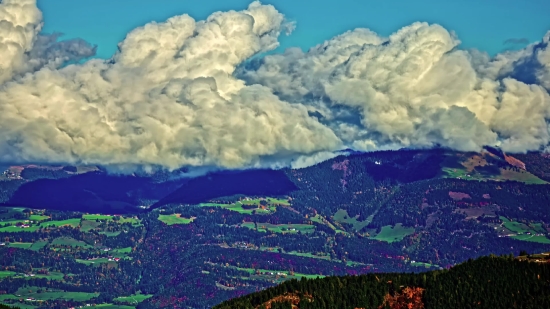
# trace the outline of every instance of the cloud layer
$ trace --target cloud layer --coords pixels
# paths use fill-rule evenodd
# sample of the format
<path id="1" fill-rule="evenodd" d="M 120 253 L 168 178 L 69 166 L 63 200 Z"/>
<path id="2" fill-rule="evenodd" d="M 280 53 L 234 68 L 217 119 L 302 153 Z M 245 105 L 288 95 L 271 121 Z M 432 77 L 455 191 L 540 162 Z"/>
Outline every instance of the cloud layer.
<path id="1" fill-rule="evenodd" d="M 388 38 L 383 38 L 365 28 L 347 32 L 311 49 L 306 53 L 294 48 L 281 55 L 271 55 L 247 66 L 238 73 L 250 83 L 259 83 L 271 88 L 284 99 L 304 102 L 313 112 L 322 114 L 338 136 L 359 149 L 371 150 L 386 147 L 421 147 L 436 144 L 460 150 L 478 150 L 484 145 L 499 145 L 508 151 L 538 150 L 547 146 L 550 139 L 547 121 L 550 115 L 549 77 L 550 65 L 549 33 L 542 42 L 520 51 L 498 55 L 493 60 L 483 53 L 456 49 L 461 42 L 454 35 L 438 25 L 415 23 L 396 32 Z M 343 110 L 360 115 L 359 124 L 338 119 Z"/>
<path id="2" fill-rule="evenodd" d="M 550 139 L 547 120 L 550 116 L 550 32 L 539 42 L 519 51 L 509 52 L 491 58 L 482 52 L 458 50 L 460 42 L 454 34 L 437 25 L 414 23 L 385 38 L 367 29 L 349 31 L 305 52 L 295 49 L 246 63 L 252 56 L 276 48 L 279 34 L 293 28 L 273 6 L 253 2 L 245 11 L 216 12 L 203 21 L 196 21 L 187 15 L 176 16 L 161 23 L 151 23 L 131 31 L 119 46 L 119 52 L 108 61 L 90 60 L 82 64 L 63 65 L 91 57 L 96 48 L 81 40 L 58 41 L 59 35 L 41 36 L 42 18 L 34 0 L 4 0 L 0 5 L 0 60 L 0 65 L 0 162 L 78 163 L 106 165 L 132 169 L 138 166 L 158 166 L 174 170 L 183 166 L 214 166 L 224 168 L 238 168 L 294 161 L 293 166 L 307 165 L 331 156 L 333 151 L 347 147 L 364 150 L 441 145 L 460 150 L 478 150 L 484 145 L 500 145 L 507 151 L 535 150 L 547 147 Z"/>

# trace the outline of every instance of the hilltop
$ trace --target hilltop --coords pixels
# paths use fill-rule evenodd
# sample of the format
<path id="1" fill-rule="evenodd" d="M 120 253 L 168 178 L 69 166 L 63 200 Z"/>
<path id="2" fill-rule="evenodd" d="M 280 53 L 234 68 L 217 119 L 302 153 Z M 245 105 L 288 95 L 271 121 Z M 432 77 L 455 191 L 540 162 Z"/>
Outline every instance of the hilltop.
<path id="1" fill-rule="evenodd" d="M 398 309 L 481 308 L 546 308 L 550 306 L 550 296 L 546 292 L 550 284 L 550 263 L 521 261 L 512 257 L 502 257 L 491 256 L 468 261 L 448 270 L 427 272 L 418 274 L 380 274 L 312 279 L 291 280 L 269 289 L 225 302 L 213 308 L 216 309 L 305 309 L 325 308 Z"/>
<path id="2" fill-rule="evenodd" d="M 546 154 L 536 153 L 508 155 L 497 149 L 488 147 L 480 153 L 467 153 L 441 149 L 431 150 L 406 150 L 363 153 L 351 152 L 313 166 L 300 169 L 227 171 L 215 172 L 201 177 L 189 178 L 180 170 L 171 173 L 162 171 L 151 174 L 137 173 L 130 175 L 110 174 L 96 166 L 53 166 L 31 165 L 6 166 L 0 177 L 0 204 L 63 210 L 85 210 L 112 213 L 138 212 L 145 208 L 174 204 L 194 204 L 221 197 L 239 194 L 254 196 L 285 196 L 304 189 L 302 184 L 323 181 L 317 176 L 331 174 L 330 178 L 340 174 L 337 187 L 341 187 L 349 197 L 356 193 L 349 191 L 354 186 L 353 181 L 380 183 L 384 182 L 393 186 L 428 180 L 444 180 L 452 179 L 474 181 L 505 182 L 511 181 L 529 184 L 546 184 L 550 179 L 550 158 Z M 362 175 L 366 176 L 364 180 L 359 179 Z"/>

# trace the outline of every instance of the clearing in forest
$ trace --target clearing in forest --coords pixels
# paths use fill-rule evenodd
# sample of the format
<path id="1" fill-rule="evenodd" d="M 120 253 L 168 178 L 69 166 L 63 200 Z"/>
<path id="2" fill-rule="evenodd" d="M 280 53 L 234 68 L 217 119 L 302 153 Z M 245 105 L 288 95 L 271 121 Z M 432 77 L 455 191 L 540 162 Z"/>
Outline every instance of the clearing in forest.
<path id="1" fill-rule="evenodd" d="M 390 225 L 382 227 L 380 233 L 373 237 L 370 238 L 381 241 L 389 242 L 389 243 L 402 240 L 405 237 L 409 235 L 414 233 L 415 229 L 411 227 L 404 227 L 400 222 L 393 227 Z"/>
<path id="2" fill-rule="evenodd" d="M 333 219 L 335 221 L 341 223 L 345 223 L 350 224 L 352 225 L 354 230 L 359 231 L 368 225 L 370 222 L 369 220 L 361 221 L 358 220 L 359 215 L 353 217 L 349 216 L 346 210 L 340 209 L 334 214 Z"/>
<path id="3" fill-rule="evenodd" d="M 195 218 L 193 217 L 189 218 L 181 217 L 181 214 L 163 215 L 161 213 L 157 219 L 168 225 L 181 224 L 187 224 L 192 223 Z"/>

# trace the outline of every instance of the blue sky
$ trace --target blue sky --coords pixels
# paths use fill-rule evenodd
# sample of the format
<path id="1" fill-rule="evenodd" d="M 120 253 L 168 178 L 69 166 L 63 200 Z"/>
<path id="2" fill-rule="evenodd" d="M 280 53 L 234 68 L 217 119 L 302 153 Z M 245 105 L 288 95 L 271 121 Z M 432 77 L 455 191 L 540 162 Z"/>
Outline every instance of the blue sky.
<path id="1" fill-rule="evenodd" d="M 400 28 L 415 21 L 424 21 L 441 24 L 448 29 L 456 32 L 463 43 L 462 48 L 477 48 L 493 54 L 511 47 L 502 43 L 509 39 L 526 39 L 531 42 L 540 40 L 550 27 L 550 0 L 462 0 L 458 1 L 442 0 L 321 0 L 314 1 L 296 0 L 270 0 L 261 2 L 273 4 L 290 19 L 297 22 L 297 30 L 289 37 L 282 37 L 280 50 L 289 47 L 296 46 L 306 49 L 347 30 L 359 27 L 369 28 L 383 35 L 388 35 Z M 44 11 L 45 23 L 44 32 L 63 32 L 67 38 L 80 37 L 99 46 L 98 57 L 108 58 L 116 51 L 117 43 L 123 39 L 129 30 L 153 20 L 162 21 L 171 16 L 187 13 L 197 19 L 203 19 L 214 11 L 231 9 L 240 10 L 246 7 L 251 1 L 247 0 L 115 0 L 38 0 L 39 6 Z"/>

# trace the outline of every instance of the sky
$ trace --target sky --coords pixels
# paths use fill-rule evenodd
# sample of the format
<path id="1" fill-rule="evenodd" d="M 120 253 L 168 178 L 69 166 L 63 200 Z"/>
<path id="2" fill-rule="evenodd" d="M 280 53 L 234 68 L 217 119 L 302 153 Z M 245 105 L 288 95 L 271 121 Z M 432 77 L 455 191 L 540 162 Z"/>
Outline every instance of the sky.
<path id="1" fill-rule="evenodd" d="M 1 0 L 0 5 L 0 113 L 0 162 L 22 163 L 99 165 L 128 173 L 140 169 L 195 167 L 207 170 L 310 165 L 328 158 L 341 150 L 371 151 L 392 149 L 444 147 L 460 151 L 479 151 L 488 145 L 500 147 L 504 152 L 550 151 L 550 24 L 550 1 L 427 1 L 359 1 L 345 0 L 322 2 L 276 0 L 272 3 L 234 1 L 121 0 Z M 297 22 L 297 30 L 286 38 L 290 22 Z"/>
<path id="2" fill-rule="evenodd" d="M 347 30 L 359 27 L 368 28 L 386 37 L 404 26 L 416 21 L 423 21 L 440 24 L 449 30 L 455 31 L 462 42 L 461 48 L 476 48 L 493 55 L 506 49 L 516 49 L 539 40 L 550 28 L 550 0 L 472 0 L 452 1 L 430 0 L 319 0 L 315 1 L 271 0 L 262 3 L 275 5 L 288 19 L 297 22 L 297 28 L 291 36 L 280 38 L 281 45 L 277 52 L 289 47 L 299 47 L 305 50 Z M 197 20 L 202 20 L 214 11 L 239 10 L 246 8 L 251 1 L 243 0 L 203 0 L 199 1 L 181 0 L 39 0 L 38 4 L 44 15 L 46 22 L 43 31 L 47 33 L 58 32 L 64 33 L 66 39 L 79 37 L 98 46 L 97 57 L 108 58 L 117 50 L 117 45 L 130 30 L 154 20 L 160 22 L 172 16 L 187 13 Z M 504 43 L 511 39 L 517 43 Z"/>

